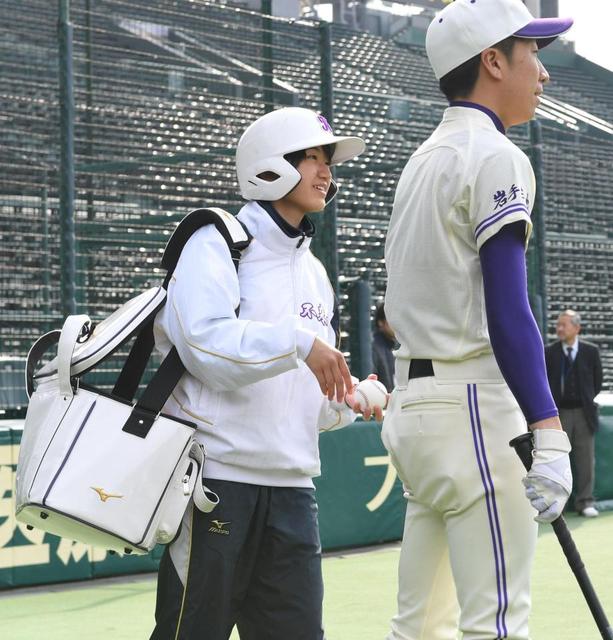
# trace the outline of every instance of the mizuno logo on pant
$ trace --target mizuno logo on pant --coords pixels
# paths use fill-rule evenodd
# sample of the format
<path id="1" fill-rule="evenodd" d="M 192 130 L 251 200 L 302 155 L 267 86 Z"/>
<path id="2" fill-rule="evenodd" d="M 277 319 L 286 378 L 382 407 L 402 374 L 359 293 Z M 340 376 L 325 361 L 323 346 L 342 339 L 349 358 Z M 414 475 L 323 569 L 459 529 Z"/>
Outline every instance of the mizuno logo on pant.
<path id="1" fill-rule="evenodd" d="M 229 535 L 230 532 L 224 527 L 230 524 L 230 522 L 222 522 L 218 520 L 212 520 L 212 525 L 208 530 L 209 532 L 224 535 Z"/>

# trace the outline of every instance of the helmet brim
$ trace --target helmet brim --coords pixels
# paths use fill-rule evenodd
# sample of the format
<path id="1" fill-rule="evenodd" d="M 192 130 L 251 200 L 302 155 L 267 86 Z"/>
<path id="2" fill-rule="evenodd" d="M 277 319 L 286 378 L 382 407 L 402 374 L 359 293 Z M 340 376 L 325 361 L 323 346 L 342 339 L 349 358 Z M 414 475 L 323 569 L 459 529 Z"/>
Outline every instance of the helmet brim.
<path id="1" fill-rule="evenodd" d="M 348 136 L 344 137 L 340 136 L 333 136 L 333 140 L 331 140 L 326 144 L 335 144 L 335 149 L 330 162 L 331 165 L 337 165 L 352 159 L 360 155 L 365 149 L 365 141 L 358 137 Z"/>
<path id="2" fill-rule="evenodd" d="M 290 148 L 286 153 L 331 145 L 335 145 L 334 152 L 330 161 L 330 165 L 337 165 L 352 159 L 360 155 L 366 148 L 365 142 L 361 138 L 354 136 L 337 136 L 326 134 L 321 136 L 317 136 L 306 140 L 302 140 L 300 146 L 294 149 Z"/>

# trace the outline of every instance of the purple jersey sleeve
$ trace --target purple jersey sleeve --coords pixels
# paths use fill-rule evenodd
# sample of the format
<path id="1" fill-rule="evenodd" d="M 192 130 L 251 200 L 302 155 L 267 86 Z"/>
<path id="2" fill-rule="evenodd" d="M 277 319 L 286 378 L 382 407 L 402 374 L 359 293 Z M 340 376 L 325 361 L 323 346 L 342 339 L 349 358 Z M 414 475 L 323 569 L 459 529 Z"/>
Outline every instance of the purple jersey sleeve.
<path id="1" fill-rule="evenodd" d="M 547 380 L 542 339 L 528 302 L 525 254 L 525 222 L 516 222 L 506 225 L 482 245 L 480 252 L 480 259 L 483 276 L 485 302 L 490 338 L 494 354 L 503 376 L 519 405 L 529 424 L 558 414 Z"/>

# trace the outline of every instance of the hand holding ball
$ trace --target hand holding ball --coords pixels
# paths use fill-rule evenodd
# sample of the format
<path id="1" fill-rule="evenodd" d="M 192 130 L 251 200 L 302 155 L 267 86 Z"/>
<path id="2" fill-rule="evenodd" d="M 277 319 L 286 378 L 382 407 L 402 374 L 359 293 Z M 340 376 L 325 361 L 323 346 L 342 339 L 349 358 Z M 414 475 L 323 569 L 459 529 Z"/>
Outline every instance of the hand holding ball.
<path id="1" fill-rule="evenodd" d="M 369 378 L 359 382 L 351 394 L 354 403 L 359 404 L 362 411 L 369 409 L 373 410 L 377 408 L 383 409 L 387 406 L 388 394 L 384 385 L 377 380 Z"/>

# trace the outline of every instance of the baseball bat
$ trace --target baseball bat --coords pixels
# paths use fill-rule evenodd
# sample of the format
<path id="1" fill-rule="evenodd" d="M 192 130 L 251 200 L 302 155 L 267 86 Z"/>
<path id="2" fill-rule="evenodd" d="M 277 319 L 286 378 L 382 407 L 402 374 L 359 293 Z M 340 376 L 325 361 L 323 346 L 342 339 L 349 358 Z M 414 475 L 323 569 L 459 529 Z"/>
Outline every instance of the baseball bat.
<path id="1" fill-rule="evenodd" d="M 570 567 L 573 572 L 595 621 L 602 638 L 606 640 L 613 640 L 613 629 L 610 625 L 588 575 L 586 569 L 563 516 L 559 516 L 551 524 Z M 514 449 L 528 472 L 532 465 L 533 438 L 531 433 L 525 433 L 511 440 L 509 444 Z"/>

